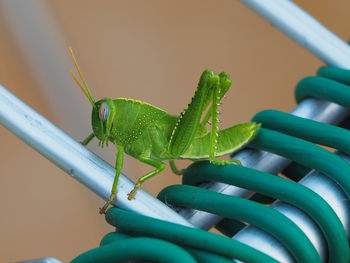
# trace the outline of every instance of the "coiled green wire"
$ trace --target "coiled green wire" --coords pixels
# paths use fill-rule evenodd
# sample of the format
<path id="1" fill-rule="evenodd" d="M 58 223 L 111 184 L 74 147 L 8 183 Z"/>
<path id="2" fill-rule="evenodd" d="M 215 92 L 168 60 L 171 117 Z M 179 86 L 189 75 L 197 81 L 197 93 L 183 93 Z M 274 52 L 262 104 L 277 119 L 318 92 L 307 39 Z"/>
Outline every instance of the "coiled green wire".
<path id="1" fill-rule="evenodd" d="M 81 255 L 72 261 L 72 263 L 81 262 L 89 262 L 93 263 L 98 262 L 124 262 L 131 259 L 142 259 L 151 260 L 157 262 L 182 263 L 182 262 L 195 263 L 196 261 L 187 251 L 169 242 L 158 239 L 143 237 L 136 237 L 134 238 L 129 238 L 105 245 L 97 249 L 91 250 Z M 157 249 L 153 248 L 157 247 Z"/>
<path id="2" fill-rule="evenodd" d="M 329 262 L 347 262 L 346 251 L 348 251 L 347 239 L 345 231 L 339 219 L 331 207 L 318 195 L 311 190 L 302 185 L 296 183 L 270 174 L 240 166 L 227 166 L 217 167 L 207 162 L 197 162 L 188 167 L 184 175 L 183 182 L 185 184 L 195 185 L 204 181 L 215 181 L 233 185 L 251 190 L 257 192 L 266 194 L 282 201 L 284 201 L 299 208 L 309 215 L 318 225 L 323 233 L 327 242 L 329 249 Z M 293 238 L 297 237 L 292 232 Z"/>
<path id="3" fill-rule="evenodd" d="M 277 263 L 277 261 L 259 251 L 237 241 L 232 239 L 198 229 L 191 228 L 155 219 L 125 211 L 115 208 L 107 210 L 106 217 L 107 222 L 117 227 L 118 230 L 131 234 L 132 236 L 155 237 L 159 238 L 194 249 L 200 249 L 204 251 L 214 253 L 222 257 L 239 259 L 245 262 L 266 262 Z M 117 242 L 111 242 L 111 234 L 108 234 L 108 242 L 105 241 L 101 242 L 101 247 L 96 249 L 91 250 L 81 255 L 74 260 L 73 263 L 88 262 L 109 262 L 109 256 L 113 253 L 115 261 L 125 260 L 124 253 L 121 260 L 118 254 L 113 251 L 120 243 L 120 238 L 117 238 Z M 127 247 L 123 246 L 124 252 L 131 259 L 135 258 L 132 253 L 142 256 L 135 250 L 140 247 Z M 149 239 L 147 245 L 148 251 L 161 250 L 158 245 L 153 239 Z M 178 256 L 170 251 L 164 251 L 175 258 Z M 150 259 L 146 257 L 142 259 Z M 124 235 L 122 238 L 126 238 Z"/>
<path id="4" fill-rule="evenodd" d="M 221 256 L 208 252 L 200 250 L 187 247 L 183 248 L 188 251 L 198 262 L 209 263 L 213 262 L 222 263 L 232 263 L 232 259 Z M 127 238 L 132 238 L 131 236 L 124 234 L 120 232 L 116 231 L 117 232 L 112 232 L 104 236 L 102 240 L 101 241 L 101 246 L 109 244 L 114 242 L 118 242 Z"/>
<path id="5" fill-rule="evenodd" d="M 113 208 L 107 211 L 106 220 L 117 228 L 117 232 L 109 233 L 102 239 L 100 247 L 89 251 L 74 259 L 73 263 L 90 262 L 121 262 L 132 259 L 161 262 L 229 262 L 234 258 L 246 262 L 278 262 L 269 256 L 235 240 L 215 234 L 170 223 Z M 343 159 L 311 142 L 335 148 L 350 154 L 349 130 L 305 119 L 281 112 L 269 110 L 258 113 L 253 120 L 263 124 L 251 146 L 283 156 L 294 161 L 284 172 L 296 181 L 312 169 L 318 170 L 339 184 L 349 198 L 350 196 L 350 167 Z M 348 242 L 344 228 L 338 217 L 326 201 L 309 189 L 297 183 L 266 173 L 234 165 L 217 167 L 207 162 L 196 162 L 185 170 L 184 183 L 194 185 L 204 181 L 217 181 L 249 189 L 263 195 L 255 196 L 256 201 L 270 203 L 274 199 L 281 200 L 299 208 L 313 219 L 324 235 L 328 248 L 328 260 L 332 263 L 338 262 L 343 263 L 349 262 L 350 256 Z M 297 262 L 320 262 L 320 257 L 310 241 L 300 229 L 289 219 L 274 209 L 252 201 L 225 195 L 188 185 L 176 185 L 165 188 L 158 197 L 167 203 L 198 209 L 226 217 L 218 227 L 231 236 L 246 225 L 241 221 L 250 223 L 268 232 L 286 246 Z M 331 67 L 319 69 L 317 77 L 308 77 L 300 81 L 296 88 L 295 95 L 297 102 L 309 97 L 316 97 L 331 101 L 347 107 L 350 105 L 350 71 Z"/>
<path id="6" fill-rule="evenodd" d="M 305 139 L 312 142 L 337 149 L 349 154 L 350 154 L 350 131 L 339 127 L 295 116 L 290 114 L 277 111 L 269 110 L 260 112 L 254 116 L 253 121 L 260 122 L 264 128 L 272 129 L 286 134 Z"/>
<path id="7" fill-rule="evenodd" d="M 198 210 L 204 211 L 233 219 L 247 222 L 264 230 L 272 235 L 287 247 L 298 262 L 321 262 L 320 257 L 308 238 L 294 222 L 276 210 L 249 200 L 233 196 L 229 196 L 204 189 L 196 187 L 183 185 L 172 185 L 162 190 L 158 196 L 160 200 L 178 206 L 191 207 Z"/>
<path id="8" fill-rule="evenodd" d="M 350 72 L 349 70 L 333 67 L 322 67 L 317 71 L 317 75 L 321 76 L 325 78 L 331 79 L 338 82 L 348 85 L 350 85 Z"/>
<path id="9" fill-rule="evenodd" d="M 295 92 L 295 97 L 297 102 L 299 103 L 303 100 L 308 97 L 315 97 L 320 98 L 334 102 L 338 104 L 346 107 L 350 107 L 349 101 L 350 95 L 350 88 L 346 85 L 333 80 L 318 76 L 311 76 L 304 79 L 300 81 L 296 87 Z"/>
<path id="10" fill-rule="evenodd" d="M 350 181 L 348 177 L 350 173 L 350 165 L 342 159 L 334 154 L 326 150 L 321 147 L 307 141 L 280 133 L 275 131 L 260 128 L 258 134 L 255 139 L 250 145 L 256 148 L 274 153 L 295 161 L 303 165 L 319 171 L 323 173 L 338 183 L 342 188 L 348 197 L 350 197 Z"/>

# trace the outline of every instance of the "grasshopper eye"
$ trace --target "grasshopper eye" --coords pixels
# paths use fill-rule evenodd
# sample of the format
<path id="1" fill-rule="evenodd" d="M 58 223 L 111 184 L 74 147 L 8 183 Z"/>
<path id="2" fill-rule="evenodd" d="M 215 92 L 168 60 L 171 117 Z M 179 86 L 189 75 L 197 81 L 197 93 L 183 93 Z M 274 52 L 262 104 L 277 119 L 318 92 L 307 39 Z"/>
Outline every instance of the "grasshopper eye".
<path id="1" fill-rule="evenodd" d="M 100 120 L 105 121 L 106 121 L 109 113 L 109 105 L 105 102 L 103 102 L 100 107 L 99 112 L 99 116 Z"/>

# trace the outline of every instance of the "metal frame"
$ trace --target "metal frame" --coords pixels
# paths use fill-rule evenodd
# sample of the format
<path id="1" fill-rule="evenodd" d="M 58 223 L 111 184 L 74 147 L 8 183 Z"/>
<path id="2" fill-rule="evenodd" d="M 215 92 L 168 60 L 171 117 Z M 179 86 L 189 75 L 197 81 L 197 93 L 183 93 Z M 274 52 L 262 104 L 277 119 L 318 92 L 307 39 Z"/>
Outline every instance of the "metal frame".
<path id="1" fill-rule="evenodd" d="M 66 172 L 104 199 L 108 199 L 110 188 L 114 175 L 114 168 L 98 157 L 22 102 L 0 85 L 0 122 L 8 129 L 49 159 Z M 275 1 L 271 0 L 240 0 L 298 43 L 305 47 L 329 65 L 350 69 L 350 49 L 347 44 L 325 28 L 314 19 L 290 1 L 284 0 Z M 134 201 L 128 201 L 125 194 L 132 189 L 134 184 L 125 176 L 121 175 L 118 187 L 118 206 L 129 211 L 189 226 L 208 229 L 222 219 L 218 216 L 190 209 L 178 209 L 177 213 L 141 189 Z M 325 199 L 334 209 L 342 222 L 348 234 L 349 232 L 349 203 L 344 193 L 335 183 L 316 171 L 311 171 L 300 183 L 312 189 Z M 291 113 L 295 115 L 327 123 L 335 124 L 345 118 L 349 111 L 343 107 L 326 101 L 314 99 L 308 99 L 299 104 Z M 282 262 L 293 262 L 293 258 L 285 248 L 276 240 L 262 231 L 251 226 L 250 225 L 234 237 L 244 243 L 251 245 Z M 325 244 L 322 236 L 318 229 L 309 217 L 296 208 L 278 201 L 272 206 L 293 220 L 308 236 L 315 246 L 324 261 L 327 257 Z M 237 154 L 235 158 L 241 160 L 245 166 L 274 174 L 282 170 L 290 161 L 279 156 L 261 151 L 248 149 Z M 246 197 L 251 196 L 251 192 L 240 188 L 219 183 L 201 184 L 201 186 L 219 192 L 232 195 Z M 350 160 L 349 156 L 340 154 L 346 161 Z"/>

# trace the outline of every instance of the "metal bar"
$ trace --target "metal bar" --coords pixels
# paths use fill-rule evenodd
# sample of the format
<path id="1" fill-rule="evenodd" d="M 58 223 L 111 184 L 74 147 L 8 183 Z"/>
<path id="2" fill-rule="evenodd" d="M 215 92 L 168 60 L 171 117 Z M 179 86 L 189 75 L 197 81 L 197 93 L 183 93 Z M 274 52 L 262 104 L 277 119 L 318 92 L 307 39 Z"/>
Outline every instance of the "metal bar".
<path id="1" fill-rule="evenodd" d="M 19 263 L 62 263 L 62 262 L 56 259 L 51 257 L 46 257 L 48 258 L 37 259 L 25 261 L 16 262 Z"/>
<path id="2" fill-rule="evenodd" d="M 83 146 L 35 111 L 0 85 L 0 123 L 21 139 L 58 166 L 75 179 L 106 200 L 108 200 L 115 173 L 115 169 L 106 162 Z M 118 186 L 118 203 L 113 203 L 121 208 L 141 214 L 156 218 L 181 224 L 191 226 L 186 220 L 174 211 L 154 197 L 143 190 L 139 191 L 135 200 L 131 201 L 127 200 L 127 193 L 133 189 L 134 183 L 121 173 Z"/>
<path id="3" fill-rule="evenodd" d="M 324 27 L 316 20 L 290 1 L 284 0 L 275 1 L 271 0 L 240 0 L 245 4 L 290 37 L 329 65 L 350 69 L 350 49 L 346 43 Z M 300 183 L 312 189 L 325 199 L 336 212 L 349 236 L 350 205 L 347 198 L 341 189 L 335 183 L 316 171 L 311 171 Z M 232 238 L 238 240 L 266 253 L 281 262 L 294 262 L 293 258 L 286 248 L 270 235 L 254 227 L 248 226 Z M 308 99 L 299 104 L 291 113 L 298 116 L 332 124 L 336 124 L 348 115 L 349 110 L 333 103 L 316 99 Z M 298 209 L 277 200 L 272 206 L 294 221 L 308 236 L 324 262 L 327 258 L 327 248 L 324 240 L 318 228 L 308 216 Z M 275 174 L 279 172 L 291 162 L 282 157 L 262 151 L 246 149 L 233 157 L 240 160 L 244 166 Z M 191 209 L 182 209 L 177 211 L 196 226 L 207 230 L 221 220 L 219 216 Z M 246 197 L 253 193 L 244 189 L 219 183 L 206 183 L 199 186 L 218 192 L 231 195 Z M 342 158 L 349 161 L 350 157 L 340 154 Z"/>
<path id="4" fill-rule="evenodd" d="M 285 34 L 290 38 L 308 50 L 328 65 L 335 65 L 342 68 L 349 68 L 350 60 L 350 50 L 347 44 L 333 33 L 327 29 L 315 19 L 291 1 L 287 0 L 281 0 L 277 1 L 271 0 L 239 0 L 246 5 Z"/>

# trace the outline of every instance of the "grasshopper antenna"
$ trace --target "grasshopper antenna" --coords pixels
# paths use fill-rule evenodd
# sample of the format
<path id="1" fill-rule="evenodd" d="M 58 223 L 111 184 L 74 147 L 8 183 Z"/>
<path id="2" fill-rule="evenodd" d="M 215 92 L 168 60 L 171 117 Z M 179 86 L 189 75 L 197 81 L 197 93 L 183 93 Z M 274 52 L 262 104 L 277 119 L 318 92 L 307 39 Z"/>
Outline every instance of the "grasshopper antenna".
<path id="1" fill-rule="evenodd" d="M 81 72 L 74 54 L 72 49 L 73 48 L 69 47 L 69 50 L 71 54 L 73 60 L 76 68 L 79 74 L 80 78 L 82 81 L 85 88 L 85 90 L 77 78 L 71 70 L 70 73 L 77 84 L 85 95 L 89 100 L 94 108 L 95 106 L 95 102 L 93 97 L 89 89 L 83 76 Z"/>

